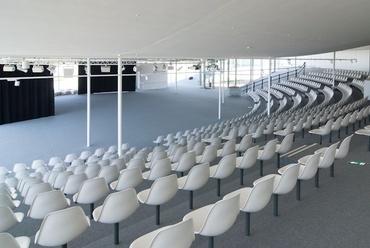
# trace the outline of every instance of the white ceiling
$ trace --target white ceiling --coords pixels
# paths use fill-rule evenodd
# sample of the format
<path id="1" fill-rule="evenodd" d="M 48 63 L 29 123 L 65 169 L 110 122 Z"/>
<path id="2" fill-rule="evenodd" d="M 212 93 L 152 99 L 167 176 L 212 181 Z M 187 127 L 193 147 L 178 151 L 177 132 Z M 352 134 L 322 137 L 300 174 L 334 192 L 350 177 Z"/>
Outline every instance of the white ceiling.
<path id="1" fill-rule="evenodd" d="M 297 56 L 336 51 L 370 45 L 370 0 L 155 0 L 77 0 L 0 0 L 0 57 L 39 57 L 106 58 L 117 57 L 119 53 L 125 58 L 237 58 Z"/>

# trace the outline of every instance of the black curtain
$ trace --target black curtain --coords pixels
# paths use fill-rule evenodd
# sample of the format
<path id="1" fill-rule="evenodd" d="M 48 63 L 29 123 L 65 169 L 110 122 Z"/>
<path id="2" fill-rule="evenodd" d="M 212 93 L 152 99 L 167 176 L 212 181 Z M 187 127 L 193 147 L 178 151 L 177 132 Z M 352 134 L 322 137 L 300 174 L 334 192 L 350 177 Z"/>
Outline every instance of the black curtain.
<path id="1" fill-rule="evenodd" d="M 3 72 L 3 65 L 0 65 L 0 78 L 9 77 L 16 77 L 20 79 L 20 86 L 15 86 L 15 81 L 0 80 L 0 124 L 4 124 L 43 117 L 50 116 L 55 114 L 54 87 L 53 78 L 41 79 L 22 79 L 22 77 L 50 76 L 50 73 L 44 65 L 44 73 L 33 73 L 30 68 L 26 73 L 17 70 L 13 72 Z"/>
<path id="2" fill-rule="evenodd" d="M 112 92 L 117 91 L 117 83 L 118 81 L 117 76 L 111 76 L 109 77 L 91 77 L 91 93 L 108 92 Z M 122 80 L 122 85 L 123 91 L 135 91 L 136 87 L 136 76 L 123 76 L 126 74 L 137 74 L 133 70 L 134 65 L 125 65 L 125 70 L 121 72 L 123 73 Z M 101 75 L 118 74 L 117 70 L 118 66 L 116 65 L 110 65 L 110 72 L 101 72 L 101 65 L 91 65 L 91 75 Z M 80 77 L 78 80 L 78 94 L 87 94 L 87 77 Z M 85 66 L 80 65 L 78 71 L 79 75 L 86 75 Z"/>

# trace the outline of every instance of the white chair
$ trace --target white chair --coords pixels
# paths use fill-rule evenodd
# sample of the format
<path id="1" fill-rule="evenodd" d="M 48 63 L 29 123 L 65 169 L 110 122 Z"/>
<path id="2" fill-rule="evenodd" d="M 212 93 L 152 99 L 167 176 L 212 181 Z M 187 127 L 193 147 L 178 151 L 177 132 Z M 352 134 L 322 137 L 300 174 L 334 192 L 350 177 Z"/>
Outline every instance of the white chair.
<path id="1" fill-rule="evenodd" d="M 27 171 L 29 169 L 25 163 L 17 163 L 13 165 L 13 170 L 12 170 L 14 174 L 15 174 L 22 171 Z"/>
<path id="2" fill-rule="evenodd" d="M 98 174 L 101 168 L 99 164 L 93 164 L 86 166 L 85 170 L 84 171 L 84 172 L 86 175 L 88 179 L 92 179 L 96 177 L 97 177 Z"/>
<path id="3" fill-rule="evenodd" d="M 287 123 L 286 127 L 282 130 L 275 131 L 273 134 L 276 136 L 282 136 L 286 137 L 285 136 L 292 133 L 293 132 L 293 128 L 294 126 L 293 122 L 288 122 L 290 123 Z"/>
<path id="4" fill-rule="evenodd" d="M 329 148 L 325 150 L 325 152 L 321 154 L 317 172 L 315 176 L 315 187 L 318 188 L 319 186 L 319 172 L 321 168 L 328 168 L 332 166 L 334 162 L 335 158 L 336 149 L 337 149 L 339 142 L 332 144 Z M 298 162 L 302 164 L 306 164 L 307 161 L 310 156 L 310 154 L 299 159 Z"/>
<path id="5" fill-rule="evenodd" d="M 28 217 L 35 219 L 43 219 L 48 213 L 67 208 L 70 204 L 69 199 L 67 199 L 63 193 L 59 190 L 52 190 L 54 191 L 50 191 L 37 194 L 34 198 L 27 214 Z"/>
<path id="6" fill-rule="evenodd" d="M 341 125 L 343 118 L 344 117 L 340 116 L 333 122 L 329 138 L 329 143 L 332 143 L 332 133 L 335 131 L 339 132 L 338 133 L 338 139 L 340 136 L 339 131 L 341 127 Z"/>
<path id="7" fill-rule="evenodd" d="M 87 175 L 84 173 L 79 173 L 81 174 L 71 175 L 69 176 L 66 181 L 64 185 L 61 189 L 62 192 L 66 195 L 73 195 L 77 193 L 79 189 L 79 188 L 83 181 L 88 180 Z"/>
<path id="8" fill-rule="evenodd" d="M 22 221 L 24 217 L 24 215 L 22 212 L 18 212 L 14 213 L 9 207 L 4 205 L 0 205 L 0 214 L 1 218 L 0 225 L 0 232 L 5 232 L 9 230 Z"/>
<path id="9" fill-rule="evenodd" d="M 270 122 L 263 131 L 263 135 L 265 136 L 265 141 L 267 140 L 267 136 L 273 133 L 274 132 L 275 122 L 271 121 Z"/>
<path id="10" fill-rule="evenodd" d="M 331 119 L 326 122 L 325 126 L 318 127 L 320 128 L 310 130 L 309 133 L 312 134 L 319 135 L 320 137 L 319 145 L 320 144 L 321 146 L 322 142 L 322 137 L 331 133 L 333 123 L 333 119 Z"/>
<path id="11" fill-rule="evenodd" d="M 96 149 L 93 155 L 94 155 L 98 158 L 100 158 L 104 155 L 105 151 L 106 150 L 102 147 L 98 147 L 100 148 L 96 148 Z"/>
<path id="12" fill-rule="evenodd" d="M 261 210 L 269 203 L 272 194 L 275 175 L 267 175 L 253 182 L 253 188 L 249 187 L 242 188 L 225 195 L 223 199 L 228 199 L 236 195 L 240 195 L 240 204 L 239 206 L 241 211 L 245 212 L 245 235 L 250 237 L 250 213 L 256 212 Z"/>
<path id="13" fill-rule="evenodd" d="M 202 154 L 196 157 L 196 163 L 199 164 L 205 163 L 207 162 L 211 163 L 217 156 L 217 145 L 210 145 L 206 147 Z"/>
<path id="14" fill-rule="evenodd" d="M 232 140 L 228 140 L 224 145 L 222 149 L 217 150 L 217 157 L 222 157 L 235 153 L 236 147 L 236 140 L 234 139 L 230 139 Z"/>
<path id="15" fill-rule="evenodd" d="M 161 248 L 165 247 L 178 248 L 190 248 L 195 238 L 194 232 L 194 228 L 193 219 L 188 220 L 179 222 L 173 225 L 168 226 L 155 230 L 140 237 L 131 243 L 130 248 Z"/>
<path id="16" fill-rule="evenodd" d="M 168 175 L 172 172 L 171 165 L 169 158 L 164 158 L 166 159 L 161 159 L 156 161 L 152 166 L 152 168 L 148 171 L 144 172 L 142 175 L 145 180 L 148 180 L 153 181 L 161 177 L 167 176 Z"/>
<path id="17" fill-rule="evenodd" d="M 160 135 L 161 136 L 158 136 L 156 140 L 153 141 L 153 143 L 159 146 L 161 143 L 162 142 L 164 141 L 164 136 Z"/>
<path id="18" fill-rule="evenodd" d="M 57 163 L 61 163 L 63 161 L 59 158 L 61 157 L 55 156 L 53 158 L 52 156 L 49 160 L 48 165 L 52 167 L 56 165 Z"/>
<path id="19" fill-rule="evenodd" d="M 261 137 L 262 137 L 264 129 L 265 129 L 265 124 L 262 124 L 262 123 L 257 127 L 256 131 L 251 134 L 252 136 L 253 142 L 256 143 L 256 140 Z"/>
<path id="20" fill-rule="evenodd" d="M 236 168 L 239 169 L 240 169 L 240 185 L 243 185 L 244 183 L 244 170 L 247 169 L 248 169 L 254 166 L 257 160 L 259 146 L 257 145 L 258 146 L 251 147 L 245 151 L 243 157 L 237 157 L 236 160 Z"/>
<path id="21" fill-rule="evenodd" d="M 65 209 L 52 212 L 46 215 L 41 224 L 40 228 L 37 232 L 35 236 L 35 244 L 43 246 L 58 246 L 67 247 L 67 243 L 75 239 L 85 231 L 90 225 L 90 221 L 88 217 L 84 213 L 81 207 L 77 206 L 73 206 Z"/>
<path id="22" fill-rule="evenodd" d="M 293 190 L 296 184 L 298 176 L 300 166 L 299 162 L 295 164 L 291 164 L 284 166 L 287 168 L 282 169 L 282 174 L 280 175 L 275 175 L 274 181 L 273 192 L 273 212 L 274 216 L 278 216 L 278 196 L 282 194 L 286 194 Z"/>
<path id="23" fill-rule="evenodd" d="M 0 241 L 1 247 L 12 248 L 28 248 L 30 244 L 30 238 L 26 236 L 14 237 L 9 233 L 0 233 Z"/>
<path id="24" fill-rule="evenodd" d="M 240 142 L 240 143 L 236 145 L 236 152 L 238 152 L 238 155 L 241 156 L 245 151 L 251 147 L 252 147 L 253 142 L 252 139 L 252 135 L 250 134 L 248 134 L 244 136 L 243 137 Z"/>
<path id="25" fill-rule="evenodd" d="M 35 161 L 34 159 L 31 165 L 31 169 L 35 170 L 39 167 L 45 166 L 46 165 L 44 161 L 45 160 L 40 159 L 36 159 Z"/>
<path id="26" fill-rule="evenodd" d="M 342 159 L 346 157 L 348 154 L 350 146 L 350 143 L 353 136 L 353 134 L 344 139 L 336 150 L 335 153 L 335 158 L 334 160 Z M 315 153 L 319 153 L 323 155 L 328 148 L 326 147 L 324 148 L 322 148 L 316 151 L 315 152 Z M 334 177 L 334 161 L 333 163 L 330 167 L 330 177 Z"/>
<path id="27" fill-rule="evenodd" d="M 21 202 L 20 200 L 13 200 L 9 194 L 5 193 L 0 193 L 0 205 L 4 205 L 9 207 L 13 210 L 15 208 L 19 207 L 19 206 Z"/>
<path id="28" fill-rule="evenodd" d="M 116 191 L 120 191 L 125 190 L 130 188 L 134 188 L 140 184 L 143 180 L 141 168 L 139 167 L 132 167 L 134 168 L 129 168 L 121 171 L 118 180 L 115 181 L 110 184 L 111 189 Z"/>
<path id="29" fill-rule="evenodd" d="M 219 201 L 214 204 L 205 206 L 201 208 L 194 210 L 183 217 L 183 220 L 193 219 L 194 225 L 194 230 L 195 234 L 197 234 L 208 237 L 208 248 L 214 248 L 214 237 L 222 234 L 229 230 L 234 223 L 239 213 L 239 203 L 240 199 L 239 194 L 228 199 L 224 199 Z"/>
<path id="30" fill-rule="evenodd" d="M 37 194 L 44 192 L 51 191 L 53 190 L 52 186 L 48 183 L 40 183 L 32 185 L 28 188 L 28 189 L 23 200 L 23 203 L 26 205 L 31 205 L 34 198 Z"/>
<path id="31" fill-rule="evenodd" d="M 156 205 L 156 222 L 155 220 L 156 225 L 160 225 L 160 205 L 164 204 L 174 197 L 178 189 L 177 179 L 176 175 L 172 174 L 172 175 L 167 176 L 156 179 L 153 183 L 150 188 L 139 192 L 137 196 L 139 201 L 144 204 L 152 205 Z"/>
<path id="32" fill-rule="evenodd" d="M 314 177 L 317 172 L 318 166 L 320 159 L 320 154 L 312 154 L 308 159 L 305 165 L 301 164 L 300 165 L 296 187 L 296 199 L 299 200 L 301 199 L 301 181 L 304 180 L 308 180 Z M 279 174 L 283 172 L 283 170 L 279 170 Z"/>
<path id="33" fill-rule="evenodd" d="M 258 154 L 257 159 L 260 160 L 260 176 L 263 176 L 263 162 L 268 160 L 272 159 L 275 154 L 276 150 L 277 143 L 277 139 L 273 139 L 266 143 L 266 144 L 262 150 L 258 150 Z"/>
<path id="34" fill-rule="evenodd" d="M 61 189 L 65 184 L 69 176 L 73 175 L 73 172 L 69 171 L 66 171 L 62 172 L 58 173 L 58 174 L 55 179 L 52 186 L 53 186 L 54 189 Z"/>
<path id="35" fill-rule="evenodd" d="M 118 179 L 119 175 L 120 175 L 118 170 L 116 166 L 105 166 L 101 168 L 97 176 L 99 178 L 104 178 L 105 182 L 108 184 L 109 184 L 114 181 Z"/>
<path id="36" fill-rule="evenodd" d="M 280 144 L 276 144 L 277 163 L 277 168 L 280 168 L 280 158 L 281 154 L 287 153 L 291 148 L 293 143 L 294 135 L 296 134 L 292 133 L 290 134 L 288 134 L 285 136 Z"/>
<path id="37" fill-rule="evenodd" d="M 92 213 L 94 209 L 94 203 L 109 194 L 109 190 L 104 178 L 95 178 L 93 179 L 85 180 L 80 186 L 79 191 L 74 195 L 73 196 L 73 201 L 80 204 L 89 204 L 90 206 L 90 215 L 91 219 L 93 218 Z"/>
<path id="38" fill-rule="evenodd" d="M 210 176 L 211 178 L 215 178 L 217 181 L 217 196 L 221 196 L 221 179 L 225 178 L 231 175 L 234 170 L 235 170 L 236 166 L 236 153 L 235 153 L 225 156 L 220 160 L 218 164 L 210 167 Z"/>
<path id="39" fill-rule="evenodd" d="M 136 192 L 133 188 L 122 190 L 122 191 L 110 194 L 107 196 L 103 204 L 95 209 L 93 212 L 93 217 L 95 221 L 107 224 L 114 224 L 114 244 L 117 245 L 119 244 L 119 222 L 123 221 L 134 213 L 138 209 L 139 205 L 137 197 Z"/>
<path id="40" fill-rule="evenodd" d="M 71 164 L 73 160 L 77 159 L 77 155 L 74 153 L 70 153 L 68 154 L 67 154 L 63 162 L 70 165 Z"/>
<path id="41" fill-rule="evenodd" d="M 205 163 L 203 164 L 197 165 L 192 168 L 189 172 L 187 176 L 184 176 L 177 179 L 178 183 L 178 187 L 180 190 L 184 190 L 189 191 L 189 208 L 193 210 L 193 193 L 194 191 L 199 189 L 204 186 L 207 182 L 210 176 L 209 163 Z"/>
<path id="42" fill-rule="evenodd" d="M 137 167 L 139 167 L 142 171 L 146 169 L 145 165 L 145 161 L 144 158 L 140 157 L 139 157 L 131 159 L 126 165 L 126 168 L 129 169 Z"/>
<path id="43" fill-rule="evenodd" d="M 79 157 L 78 158 L 84 161 L 88 161 L 86 160 L 92 155 L 90 151 L 86 150 L 87 151 L 82 151 Z"/>
<path id="44" fill-rule="evenodd" d="M 196 163 L 196 156 L 195 151 L 190 151 L 181 155 L 181 156 L 178 161 L 179 162 L 173 163 L 171 165 L 172 171 L 180 172 L 182 177 L 184 174 L 184 172 L 189 171 Z"/>

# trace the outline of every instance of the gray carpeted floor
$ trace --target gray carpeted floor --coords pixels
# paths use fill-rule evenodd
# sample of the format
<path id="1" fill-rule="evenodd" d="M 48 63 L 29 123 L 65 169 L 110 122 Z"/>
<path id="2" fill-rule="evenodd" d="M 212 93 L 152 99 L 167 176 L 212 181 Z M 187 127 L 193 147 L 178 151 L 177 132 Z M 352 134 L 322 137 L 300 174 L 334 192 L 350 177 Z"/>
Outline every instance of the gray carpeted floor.
<path id="1" fill-rule="evenodd" d="M 370 162 L 366 137 L 354 135 L 350 152 L 346 158 L 335 162 L 335 178 L 329 178 L 329 170 L 323 170 L 320 175 L 320 189 L 314 188 L 312 180 L 302 182 L 302 201 L 295 201 L 295 190 L 279 198 L 279 217 L 272 217 L 272 200 L 263 211 L 251 214 L 251 237 L 244 237 L 244 213 L 239 214 L 236 222 L 229 231 L 215 239 L 215 247 L 370 247 L 370 241 L 368 237 L 370 216 L 369 206 L 370 198 L 368 193 L 370 173 L 369 166 L 354 166 L 347 163 L 352 160 Z M 143 91 L 124 94 L 124 141 L 134 146 L 152 146 L 152 141 L 159 135 L 199 127 L 217 122 L 218 90 L 200 90 L 195 81 L 184 81 L 179 86 L 177 95 L 172 84 L 167 90 Z M 52 156 L 64 156 L 71 152 L 78 153 L 86 149 L 86 136 L 85 132 L 86 118 L 86 96 L 66 96 L 56 98 L 56 116 L 0 126 L 0 147 L 2 152 L 0 163 L 10 168 L 16 162 L 25 162 L 30 164 L 33 159 L 42 158 L 46 160 Z M 92 95 L 92 151 L 99 147 L 107 147 L 116 143 L 116 109 L 116 96 L 112 94 Z M 117 247 L 128 247 L 134 239 L 156 228 L 154 217 L 155 210 L 153 206 L 140 205 L 136 213 L 120 224 L 120 243 Z M 91 227 L 85 233 L 69 244 L 69 247 L 113 247 L 113 226 L 92 222 Z M 179 191 L 173 199 L 161 207 L 161 227 L 179 222 L 188 211 L 188 192 Z M 250 111 L 252 100 L 246 97 L 226 97 L 221 119 L 228 119 Z M 194 193 L 194 207 L 197 208 L 221 200 L 216 195 L 216 180 L 210 179 L 206 186 Z M 290 157 L 286 156 L 282 160 L 282 164 L 295 163 L 299 157 L 312 153 L 319 148 L 317 136 L 306 135 L 304 139 L 298 136 L 292 150 L 306 144 L 315 144 L 310 148 Z M 32 242 L 41 222 L 26 217 L 23 222 L 9 231 L 15 236 L 26 235 L 31 237 Z M 232 176 L 222 180 L 222 195 L 239 188 L 239 171 L 235 171 Z M 258 166 L 245 172 L 245 186 L 251 186 L 253 181 L 259 177 Z M 274 159 L 265 163 L 265 174 L 278 172 Z M 192 247 L 207 247 L 207 238 L 197 235 Z M 150 187 L 151 182 L 145 182 L 136 189 L 139 191 Z M 15 210 L 27 213 L 28 207 L 22 206 Z M 328 137 L 324 137 L 323 146 L 328 146 Z M 84 210 L 87 214 L 90 208 L 83 205 Z M 261 140 L 256 141 L 262 146 L 265 142 Z M 338 140 L 335 133 L 334 141 Z M 102 200 L 95 205 L 101 205 Z M 40 247 L 32 244 L 31 247 Z"/>

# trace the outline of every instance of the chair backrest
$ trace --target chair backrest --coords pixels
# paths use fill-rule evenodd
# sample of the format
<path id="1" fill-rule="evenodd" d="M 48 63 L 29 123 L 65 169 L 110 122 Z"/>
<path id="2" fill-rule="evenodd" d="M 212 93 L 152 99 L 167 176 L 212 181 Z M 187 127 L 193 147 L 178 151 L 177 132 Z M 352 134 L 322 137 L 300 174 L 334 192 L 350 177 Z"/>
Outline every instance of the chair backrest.
<path id="1" fill-rule="evenodd" d="M 25 195 L 23 202 L 27 205 L 31 205 L 34 198 L 37 194 L 44 192 L 51 191 L 53 190 L 52 186 L 48 183 L 38 183 L 40 184 L 35 184 L 29 187 Z"/>
<path id="2" fill-rule="evenodd" d="M 353 134 L 344 139 L 337 150 L 336 154 L 335 155 L 335 159 L 341 159 L 347 156 L 349 149 L 351 140 L 353 136 Z"/>
<path id="3" fill-rule="evenodd" d="M 218 165 L 214 165 L 218 167 L 217 168 L 214 173 L 209 176 L 220 179 L 230 176 L 236 167 L 236 153 L 232 153 L 234 154 L 227 155 L 222 158 L 219 162 Z"/>
<path id="4" fill-rule="evenodd" d="M 106 196 L 109 192 L 109 190 L 104 178 L 95 178 L 93 179 L 89 179 L 84 181 L 80 186 L 79 190 L 73 197 L 73 201 L 78 203 L 85 204 L 89 204 L 93 203 Z"/>
<path id="5" fill-rule="evenodd" d="M 331 120 L 328 120 L 324 127 L 322 131 L 322 135 L 326 135 L 330 133 L 332 129 L 333 121 L 333 119 L 329 119 Z"/>
<path id="6" fill-rule="evenodd" d="M 68 154 L 67 154 L 64 160 L 64 162 L 70 164 L 73 160 L 77 158 L 77 155 L 74 153 L 70 153 Z"/>
<path id="7" fill-rule="evenodd" d="M 33 179 L 35 180 L 31 180 L 25 181 L 23 185 L 19 190 L 21 192 L 21 196 L 24 197 L 25 197 L 26 193 L 27 193 L 28 189 L 31 185 L 42 183 L 43 183 L 42 179 Z"/>
<path id="8" fill-rule="evenodd" d="M 201 228 L 198 233 L 207 236 L 217 236 L 227 231 L 234 223 L 239 212 L 239 198 L 240 200 L 239 194 L 228 199 L 224 199 L 219 201 L 215 203 L 209 211 Z"/>
<path id="9" fill-rule="evenodd" d="M 64 194 L 69 195 L 75 194 L 78 192 L 79 188 L 83 181 L 88 180 L 88 178 L 86 174 L 84 173 L 79 173 L 81 174 L 70 175 L 67 179 L 64 185 L 61 189 L 61 190 Z"/>
<path id="10" fill-rule="evenodd" d="M 343 118 L 341 123 L 341 127 L 346 127 L 348 126 L 351 115 L 351 113 L 347 113 L 344 118 Z"/>
<path id="11" fill-rule="evenodd" d="M 220 157 L 225 157 L 223 156 L 229 155 L 235 152 L 236 146 L 236 139 L 232 139 L 228 141 L 224 144 L 224 145 L 221 151 Z"/>
<path id="12" fill-rule="evenodd" d="M 166 202 L 171 199 L 175 195 L 178 190 L 178 187 L 177 178 L 175 174 L 171 174 L 171 175 L 159 178 L 154 181 L 149 191 L 147 198 L 145 202 L 146 204 L 155 205 L 160 205 Z"/>
<path id="13" fill-rule="evenodd" d="M 129 169 L 133 168 L 138 167 L 143 171 L 145 168 L 145 161 L 143 157 L 139 157 L 131 159 L 127 165 L 127 169 Z"/>
<path id="14" fill-rule="evenodd" d="M 178 167 L 174 170 L 184 172 L 190 170 L 196 163 L 196 156 L 195 151 L 190 151 L 185 153 L 183 153 L 178 162 L 177 166 Z"/>
<path id="15" fill-rule="evenodd" d="M 32 218 L 35 219 L 42 219 L 46 216 L 45 215 L 51 212 L 63 209 L 64 209 L 70 206 L 66 198 L 63 193 L 59 190 L 52 190 L 54 191 L 50 191 L 37 194 L 34 198 L 31 205 L 29 210 L 27 216 Z"/>
<path id="16" fill-rule="evenodd" d="M 194 145 L 194 146 L 192 150 L 194 150 L 196 155 L 197 156 L 201 155 L 204 151 L 206 146 L 204 142 L 202 141 L 198 142 Z"/>
<path id="17" fill-rule="evenodd" d="M 319 153 L 317 153 L 310 156 L 304 166 L 301 166 L 299 172 L 298 179 L 301 180 L 308 180 L 314 177 L 317 171 L 320 158 L 321 154 Z"/>
<path id="18" fill-rule="evenodd" d="M 24 163 L 17 163 L 13 165 L 13 173 L 17 173 L 21 171 L 27 171 L 27 169 L 28 169 L 26 164 Z"/>
<path id="19" fill-rule="evenodd" d="M 64 171 L 66 172 L 62 172 L 57 175 L 52 186 L 53 186 L 53 188 L 57 189 L 61 189 L 65 184 L 67 180 L 67 178 L 71 175 L 73 175 L 73 172 L 69 171 Z"/>
<path id="20" fill-rule="evenodd" d="M 11 208 L 12 209 L 13 209 L 19 206 L 20 205 L 20 201 L 18 200 L 13 200 L 10 194 L 6 193 L 0 193 L 0 205 L 5 205 Z"/>
<path id="21" fill-rule="evenodd" d="M 38 168 L 38 167 L 45 166 L 45 164 L 44 160 L 40 159 L 36 159 L 35 161 L 34 159 L 31 165 L 31 168 L 34 170 Z"/>
<path id="22" fill-rule="evenodd" d="M 211 139 L 210 147 L 211 146 L 216 146 L 216 150 L 220 148 L 221 146 L 221 137 L 217 136 L 219 137 L 215 137 Z"/>
<path id="23" fill-rule="evenodd" d="M 58 163 L 62 162 L 63 161 L 59 158 L 61 157 L 53 156 L 55 157 L 51 157 L 49 160 L 48 164 L 49 166 L 53 166 Z"/>
<path id="24" fill-rule="evenodd" d="M 326 150 L 322 156 L 320 160 L 320 162 L 318 166 L 320 168 L 326 168 L 330 167 L 333 163 L 335 159 L 336 150 L 338 146 L 339 142 L 337 142 L 333 144 L 327 149 Z"/>
<path id="25" fill-rule="evenodd" d="M 295 186 L 297 181 L 300 166 L 299 162 L 295 164 L 290 164 L 286 166 L 286 168 L 281 176 L 280 175 L 276 175 L 274 181 L 274 186 L 273 193 L 276 194 L 285 194 L 290 192 Z"/>
<path id="26" fill-rule="evenodd" d="M 4 205 L 0 205 L 0 214 L 1 218 L 0 225 L 0 232 L 5 232 L 7 231 L 13 227 L 23 219 L 24 214 L 20 212 L 14 213 L 13 212 L 9 207 Z"/>
<path id="27" fill-rule="evenodd" d="M 99 158 L 103 156 L 105 152 L 105 149 L 101 147 L 99 148 L 97 148 L 94 153 L 94 155 L 95 155 Z"/>
<path id="28" fill-rule="evenodd" d="M 132 167 L 134 168 L 129 168 L 121 171 L 120 175 L 117 181 L 111 183 L 110 185 L 113 190 L 122 191 L 120 190 L 125 190 L 130 188 L 134 188 L 141 183 L 143 179 L 142 174 L 141 168 L 139 167 Z"/>
<path id="29" fill-rule="evenodd" d="M 91 156 L 91 152 L 89 151 L 82 151 L 79 157 L 81 159 L 85 161 Z"/>
<path id="30" fill-rule="evenodd" d="M 208 162 L 211 163 L 217 156 L 217 145 L 210 145 L 206 147 L 202 155 L 200 161 L 199 159 L 198 163 L 204 163 Z"/>
<path id="31" fill-rule="evenodd" d="M 151 242 L 150 247 L 153 248 L 161 248 L 165 247 L 180 248 L 186 248 L 190 247 L 193 242 L 195 238 L 193 219 L 188 219 L 190 220 L 183 221 L 173 225 L 162 228 L 154 237 Z M 129 246 L 133 248 L 137 246 Z"/>
<path id="32" fill-rule="evenodd" d="M 17 248 L 29 247 L 30 242 L 30 238 L 25 236 L 14 238 L 11 234 L 7 233 L 0 233 L 0 241 L 1 247 L 13 248 Z M 18 241 L 20 237 L 22 240 L 22 247 L 20 245 L 17 240 L 18 238 Z"/>
<path id="33" fill-rule="evenodd" d="M 167 158 L 168 158 L 167 152 L 165 151 L 159 151 L 154 154 L 153 155 L 153 156 L 150 162 L 150 167 L 152 167 L 155 162 L 159 160 L 161 160 Z"/>
<path id="34" fill-rule="evenodd" d="M 273 140 L 268 141 L 263 149 L 263 151 L 258 159 L 263 160 L 268 160 L 272 158 L 275 154 L 276 151 L 277 139 L 273 139 Z"/>
<path id="35" fill-rule="evenodd" d="M 338 131 L 341 127 L 341 125 L 343 118 L 344 117 L 340 116 L 334 121 L 336 122 L 333 122 L 332 127 L 332 131 Z"/>
<path id="36" fill-rule="evenodd" d="M 118 223 L 122 221 L 133 214 L 137 209 L 139 207 L 139 203 L 137 198 L 136 191 L 132 188 L 131 188 L 117 192 L 109 194 L 106 198 L 102 206 L 95 209 L 93 213 L 94 220 L 97 221 L 108 224 Z"/>
<path id="37" fill-rule="evenodd" d="M 237 148 L 238 153 L 239 152 L 243 152 L 242 153 L 246 151 L 247 149 L 251 147 L 253 143 L 252 139 L 252 135 L 250 134 L 246 134 L 242 139 L 239 144 Z"/>
<path id="38" fill-rule="evenodd" d="M 169 175 L 172 171 L 171 164 L 169 158 L 165 158 L 165 159 L 158 160 L 155 162 L 154 163 L 150 170 L 148 174 L 148 177 L 143 177 L 148 180 L 155 180 L 158 178 Z M 145 176 L 145 172 L 144 175 Z"/>
<path id="39" fill-rule="evenodd" d="M 107 184 L 109 184 L 114 181 L 118 179 L 119 175 L 119 172 L 116 166 L 105 166 L 101 168 L 98 174 L 98 177 L 104 178 Z"/>
<path id="40" fill-rule="evenodd" d="M 98 174 L 101 168 L 99 164 L 90 164 L 92 165 L 88 165 L 85 169 L 84 173 L 87 175 L 88 179 L 92 179 L 96 177 Z"/>
<path id="41" fill-rule="evenodd" d="M 111 166 L 114 166 L 112 165 L 116 166 L 119 172 L 124 169 L 126 168 L 126 163 L 124 159 L 122 158 L 115 158 L 117 159 L 113 159 L 111 162 Z"/>
<path id="42" fill-rule="evenodd" d="M 174 154 L 171 159 L 171 163 L 173 163 L 178 162 L 181 156 L 187 152 L 187 146 L 183 146 L 176 148 Z"/>
<path id="43" fill-rule="evenodd" d="M 281 143 L 278 147 L 278 150 L 275 152 L 282 154 L 288 152 L 291 148 L 293 143 L 294 133 L 290 133 L 285 136 Z"/>
<path id="44" fill-rule="evenodd" d="M 64 245 L 78 237 L 81 234 L 90 226 L 90 222 L 89 218 L 85 214 L 81 207 L 77 206 L 76 206 L 52 212 L 46 215 L 42 222 L 39 230 L 35 236 L 35 243 L 44 246 L 59 246 Z"/>
<path id="45" fill-rule="evenodd" d="M 240 210 L 246 212 L 250 212 L 248 213 L 260 211 L 262 209 L 267 205 L 270 200 L 272 194 L 275 175 L 267 175 L 257 180 L 253 183 L 254 186 L 251 191 L 248 197 L 245 201 L 243 205 L 240 206 Z"/>
<path id="46" fill-rule="evenodd" d="M 304 120 L 305 119 L 301 118 L 294 127 L 293 130 L 294 132 L 298 132 L 302 131 L 303 127 Z"/>
<path id="47" fill-rule="evenodd" d="M 255 132 L 252 133 L 252 138 L 256 139 L 262 136 L 263 134 L 264 128 L 265 130 L 265 125 L 262 124 L 258 126 Z"/>
<path id="48" fill-rule="evenodd" d="M 209 168 L 210 167 L 209 162 L 194 166 L 189 172 L 187 176 L 178 179 L 179 187 L 179 189 L 187 190 L 192 191 L 196 190 L 204 186 L 207 182 L 210 177 L 210 173 Z"/>

